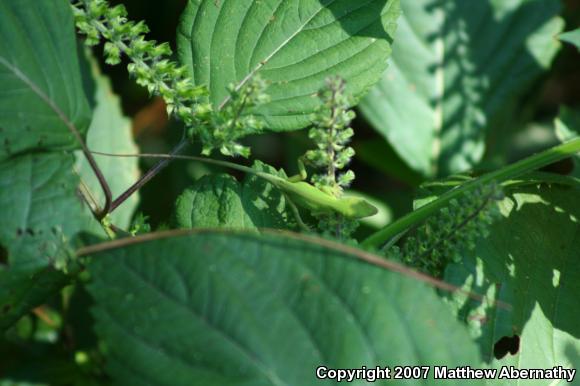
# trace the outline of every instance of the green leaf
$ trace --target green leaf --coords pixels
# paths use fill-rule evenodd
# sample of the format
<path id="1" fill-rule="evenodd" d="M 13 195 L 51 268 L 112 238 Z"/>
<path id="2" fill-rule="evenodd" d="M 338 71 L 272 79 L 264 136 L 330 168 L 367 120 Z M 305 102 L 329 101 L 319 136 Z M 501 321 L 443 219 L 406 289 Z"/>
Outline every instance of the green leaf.
<path id="1" fill-rule="evenodd" d="M 295 235 L 263 235 L 202 231 L 172 237 L 168 234 L 137 239 L 123 247 L 94 254 L 89 268 L 93 282 L 88 289 L 95 299 L 96 330 L 106 345 L 108 370 L 117 384 L 180 385 L 318 385 L 314 370 L 321 365 L 336 368 L 349 368 L 412 364 L 477 365 L 479 360 L 474 344 L 467 337 L 464 327 L 454 320 L 432 289 L 407 277 L 362 262 L 356 255 L 362 252 L 325 241 L 301 238 Z M 354 380 L 355 385 L 367 384 L 366 381 Z M 411 384 L 432 384 L 423 380 Z"/>
<path id="2" fill-rule="evenodd" d="M 5 0 L 0 3 L 0 85 L 0 160 L 12 154 L 23 152 L 27 150 L 73 148 L 78 147 L 78 142 L 71 132 L 71 128 L 75 127 L 81 134 L 85 133 L 90 121 L 90 108 L 82 86 L 80 69 L 75 38 L 72 14 L 68 2 L 60 0 Z"/>
<path id="3" fill-rule="evenodd" d="M 580 136 L 580 112 L 570 109 L 566 107 L 562 107 L 559 116 L 555 122 L 555 129 L 557 137 L 563 142 L 567 141 Z M 570 175 L 580 178 L 580 155 L 573 156 L 574 169 Z"/>
<path id="4" fill-rule="evenodd" d="M 94 151 L 117 154 L 134 154 L 139 152 L 132 135 L 132 124 L 130 119 L 126 118 L 123 114 L 119 97 L 113 93 L 110 80 L 100 72 L 98 65 L 95 60 L 90 60 L 92 67 L 92 72 L 96 83 L 95 96 L 96 105 L 86 141 L 88 149 Z M 117 197 L 135 182 L 139 177 L 138 158 L 130 158 L 102 156 L 95 153 L 94 157 L 110 187 L 113 197 Z M 77 155 L 77 165 L 82 182 L 98 206 L 102 207 L 104 200 L 104 195 L 100 184 L 84 155 L 79 151 Z M 132 217 L 139 201 L 139 194 L 135 193 L 130 197 L 110 215 L 113 224 L 123 229 L 127 229 L 131 224 Z"/>
<path id="5" fill-rule="evenodd" d="M 559 47 L 559 43 L 552 37 L 562 30 L 563 22 L 558 16 L 559 0 L 471 1 L 402 0 L 403 15 L 396 34 L 391 62 L 381 81 L 369 93 L 360 106 L 365 117 L 411 167 L 428 177 L 446 175 L 470 169 L 480 161 L 484 153 L 486 132 L 502 130 L 501 137 L 513 124 L 513 114 L 519 98 L 543 70 L 547 68 Z"/>
<path id="6" fill-rule="evenodd" d="M 0 243 L 8 252 L 8 265 L 13 269 L 31 270 L 56 264 L 61 257 L 67 257 L 68 244 L 79 231 L 94 228 L 94 220 L 88 209 L 84 207 L 76 191 L 79 183 L 73 172 L 74 156 L 64 154 L 33 154 L 20 156 L 0 163 L 0 221 Z"/>
<path id="7" fill-rule="evenodd" d="M 69 260 L 73 255 L 70 242 L 75 241 L 78 232 L 87 231 L 102 235 L 102 231 L 90 212 L 82 203 L 77 192 L 79 181 L 73 172 L 74 156 L 64 154 L 45 154 L 22 155 L 0 163 L 0 225 L 0 246 L 7 255 L 4 262 L 7 266 L 0 265 L 0 330 L 9 326 L 30 310 L 44 301 L 63 287 L 68 279 L 60 270 L 68 267 Z"/>
<path id="8" fill-rule="evenodd" d="M 291 130 L 306 127 L 311 120 L 310 115 L 319 104 L 314 96 L 324 84 L 325 79 L 332 75 L 339 75 L 347 81 L 349 93 L 359 97 L 377 81 L 385 68 L 399 13 L 399 0 L 367 0 L 363 4 L 349 0 L 276 0 L 265 2 L 257 0 L 190 0 L 181 20 L 178 32 L 178 45 L 180 59 L 188 68 L 196 84 L 209 86 L 210 100 L 214 106 L 219 106 L 228 100 L 227 86 L 231 84 L 238 86 L 245 84 L 249 78 L 257 74 L 271 83 L 267 91 L 273 100 L 255 111 L 266 120 L 267 127 L 276 130 Z"/>
<path id="9" fill-rule="evenodd" d="M 240 229 L 277 228 L 285 229 L 289 228 L 289 216 L 285 208 L 285 200 L 283 196 L 273 185 L 254 175 L 248 175 L 242 185 L 228 174 L 203 176 L 190 188 L 184 191 L 177 200 L 176 209 L 176 215 L 177 225 L 182 228 L 231 228 Z M 259 171 L 263 171 L 286 178 L 286 174 L 277 171 L 273 168 L 261 163 L 255 163 L 254 168 Z"/>
<path id="10" fill-rule="evenodd" d="M 32 309 L 40 305 L 49 297 L 55 294 L 68 283 L 69 279 L 66 275 L 50 266 L 40 270 L 35 269 L 31 270 L 3 269 L 0 265 L 0 331 L 3 331 L 17 321 L 21 317 Z"/>
<path id="11" fill-rule="evenodd" d="M 452 265 L 447 272 L 447 279 L 459 285 L 464 284 L 471 290 L 497 297 L 512 304 L 512 312 L 489 310 L 484 306 L 471 304 L 460 296 L 455 296 L 455 306 L 461 311 L 460 316 L 467 321 L 482 350 L 484 358 L 494 366 L 511 365 L 521 368 L 551 368 L 555 365 L 578 369 L 580 348 L 580 311 L 577 306 L 580 295 L 580 267 L 578 263 L 580 235 L 580 183 L 572 187 L 555 184 L 550 185 L 544 184 L 513 189 L 501 204 L 503 219 L 494 225 L 489 238 L 479 243 L 475 256 L 466 256 L 463 265 Z M 520 336 L 519 348 L 515 355 L 509 354 L 499 361 L 493 357 L 494 345 L 503 337 L 511 337 Z"/>
<path id="12" fill-rule="evenodd" d="M 576 29 L 576 30 L 566 32 L 559 35 L 559 39 L 562 41 L 575 45 L 576 47 L 580 49 L 580 29 Z"/>

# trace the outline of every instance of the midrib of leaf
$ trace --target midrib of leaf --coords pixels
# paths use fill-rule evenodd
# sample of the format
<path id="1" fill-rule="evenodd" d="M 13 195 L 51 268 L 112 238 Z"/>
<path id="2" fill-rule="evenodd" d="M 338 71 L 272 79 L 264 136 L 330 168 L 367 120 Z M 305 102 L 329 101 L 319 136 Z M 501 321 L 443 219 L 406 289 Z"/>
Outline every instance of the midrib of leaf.
<path id="1" fill-rule="evenodd" d="M 322 6 L 307 19 L 302 25 L 277 47 L 254 67 L 236 86 L 235 89 L 239 90 L 262 68 L 267 64 L 269 60 L 283 48 L 303 30 L 324 8 L 330 6 L 338 0 L 333 0 L 325 6 Z M 260 37 L 257 41 L 255 46 L 252 51 L 252 57 L 249 62 L 253 62 L 253 57 L 264 33 L 265 27 L 264 28 L 260 34 Z M 218 109 L 222 109 L 231 99 L 231 96 L 227 96 L 219 105 Z M 280 1 L 274 13 L 275 14 L 278 8 L 284 1 Z M 244 17 L 246 19 L 247 12 Z"/>
<path id="2" fill-rule="evenodd" d="M 434 111 L 434 128 L 432 148 L 431 167 L 433 175 L 437 175 L 438 173 L 439 158 L 442 150 L 441 141 L 441 137 L 444 121 L 443 110 L 443 106 L 445 94 L 445 72 L 444 68 L 445 62 L 445 51 L 444 32 L 442 28 L 439 28 L 435 42 L 435 52 L 439 60 L 435 74 L 435 97 L 437 101 Z M 443 26 L 445 23 L 445 14 L 439 7 L 436 11 L 441 18 Z"/>
<path id="3" fill-rule="evenodd" d="M 47 95 L 25 74 L 16 67 L 12 65 L 2 56 L 0 56 L 0 64 L 3 65 L 35 93 L 58 117 L 63 122 L 80 146 L 82 151 L 93 171 L 97 177 L 108 202 L 110 199 L 111 193 L 107 183 L 94 158 L 85 143 L 79 131 L 73 123 L 68 118 L 64 112 L 56 105 L 52 99 Z"/>
<path id="4" fill-rule="evenodd" d="M 357 8 L 351 10 L 338 18 L 332 20 L 333 21 L 324 25 L 319 26 L 315 28 L 303 29 L 303 31 L 313 31 L 323 29 L 337 22 L 348 16 L 352 13 L 354 13 L 374 2 L 376 0 L 368 0 L 366 3 L 361 5 Z M 294 62 L 288 62 L 283 64 L 278 67 L 269 67 L 268 69 L 269 71 L 285 69 L 285 68 L 300 64 L 310 59 L 312 57 L 308 57 Z M 350 39 L 351 35 L 349 34 L 345 39 L 336 42 L 332 45 L 328 47 L 324 48 L 316 53 L 316 55 L 324 55 L 326 51 L 336 48 L 339 45 Z M 356 31 L 351 34 L 356 34 L 366 29 L 375 23 L 375 20 L 371 20 L 369 23 L 363 26 Z M 299 78 L 289 79 L 287 80 L 292 81 L 300 80 L 319 74 L 320 72 L 316 73 L 312 74 Z M 358 53 L 363 51 L 375 42 L 373 40 L 371 43 L 362 49 Z M 332 67 L 342 63 L 343 62 L 339 62 Z M 252 56 L 252 60 L 250 62 L 254 61 Z"/>
<path id="5" fill-rule="evenodd" d="M 4 57 L 0 56 L 0 64 L 4 65 L 7 69 L 11 72 L 27 86 L 38 96 L 42 99 L 67 127 L 76 138 L 78 141 L 83 142 L 76 128 L 57 105 L 31 80 L 23 73 L 17 68 L 11 65 Z"/>

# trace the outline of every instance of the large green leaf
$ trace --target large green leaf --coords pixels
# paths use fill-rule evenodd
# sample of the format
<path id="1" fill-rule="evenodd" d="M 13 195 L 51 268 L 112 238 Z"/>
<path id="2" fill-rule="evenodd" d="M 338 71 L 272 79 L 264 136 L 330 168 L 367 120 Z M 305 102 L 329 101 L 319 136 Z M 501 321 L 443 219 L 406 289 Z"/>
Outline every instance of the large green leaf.
<path id="1" fill-rule="evenodd" d="M 304 239 L 292 234 L 264 235 L 203 231 L 196 233 L 151 235 L 133 240 L 124 246 L 94 254 L 89 269 L 93 282 L 88 289 L 95 299 L 96 330 L 106 346 L 108 370 L 117 384 L 180 385 L 318 385 L 314 370 L 320 365 L 336 368 L 349 368 L 412 364 L 477 365 L 479 360 L 474 344 L 468 339 L 464 327 L 452 318 L 446 305 L 440 302 L 432 289 L 417 281 L 363 262 L 357 258 L 362 252 L 322 240 Z M 431 384 L 426 380 L 416 380 L 406 384 Z M 355 380 L 352 384 L 361 385 L 367 381 Z"/>
<path id="2" fill-rule="evenodd" d="M 399 12 L 399 0 L 365 0 L 360 2 L 343 0 L 190 0 L 181 20 L 178 33 L 178 46 L 181 61 L 186 64 L 196 84 L 206 84 L 210 91 L 210 101 L 217 107 L 227 100 L 227 86 L 231 84 L 242 85 L 251 77 L 257 74 L 272 83 L 266 92 L 272 97 L 272 102 L 257 110 L 265 119 L 269 128 L 276 130 L 299 129 L 309 124 L 311 114 L 318 105 L 317 99 L 312 97 L 324 84 L 325 78 L 338 74 L 348 82 L 348 91 L 356 96 L 360 96 L 377 81 L 385 68 Z"/>
<path id="3" fill-rule="evenodd" d="M 402 0 L 403 17 L 397 30 L 391 63 L 380 81 L 362 102 L 360 107 L 364 115 L 395 149 L 401 158 L 413 168 L 426 176 L 445 175 L 469 169 L 482 158 L 485 148 L 484 143 L 486 132 L 498 130 L 506 123 L 513 125 L 515 118 L 512 113 L 518 99 L 531 83 L 550 63 L 560 45 L 553 37 L 562 29 L 563 23 L 558 16 L 559 0 L 521 0 L 507 1 L 485 0 L 472 1 L 456 0 Z"/>
<path id="4" fill-rule="evenodd" d="M 182 228 L 228 228 L 232 229 L 289 228 L 289 218 L 284 197 L 276 188 L 263 179 L 253 175 L 248 175 L 243 183 L 239 183 L 232 177 L 226 174 L 205 176 L 198 180 L 194 185 L 183 192 L 178 199 L 176 205 L 176 217 L 177 225 Z M 256 163 L 254 169 L 286 177 L 285 173 L 277 171 L 273 168 L 261 163 Z"/>
<path id="5" fill-rule="evenodd" d="M 489 310 L 484 306 L 471 304 L 460 297 L 455 299 L 461 316 L 467 321 L 482 350 L 485 359 L 494 366 L 511 365 L 521 368 L 550 368 L 557 366 L 577 369 L 580 365 L 580 310 L 577 305 L 580 294 L 580 201 L 580 184 L 575 186 L 551 185 L 541 184 L 511 191 L 500 206 L 504 218 L 493 226 L 489 238 L 479 243 L 475 256 L 466 256 L 463 265 L 452 265 L 448 270 L 446 278 L 460 285 L 464 283 L 472 290 L 498 297 L 512 304 L 513 310 Z M 494 358 L 494 346 L 502 337 L 511 338 L 516 335 L 520 338 L 514 354 L 509 353 L 500 360 Z"/>
<path id="6" fill-rule="evenodd" d="M 91 59 L 93 74 L 96 85 L 94 114 L 86 138 L 87 147 L 93 151 L 117 154 L 132 154 L 139 152 L 133 139 L 131 119 L 124 117 L 119 98 L 113 92 L 109 79 L 101 74 L 95 61 Z M 138 163 L 138 158 L 128 158 L 104 156 L 95 153 L 94 157 L 108 184 L 114 197 L 118 197 L 122 193 L 138 179 L 140 173 Z M 79 172 L 84 185 L 88 190 L 98 206 L 102 206 L 104 202 L 104 196 L 102 188 L 84 155 L 79 151 L 77 155 Z M 130 197 L 110 215 L 113 224 L 125 230 L 130 226 L 133 214 L 139 201 L 139 194 L 135 193 Z"/>
<path id="7" fill-rule="evenodd" d="M 90 108 L 81 83 L 81 73 L 77 53 L 72 14 L 68 2 L 63 0 L 2 0 L 0 7 L 0 160 L 9 155 L 33 149 L 49 149 L 78 147 L 78 143 L 71 132 L 71 127 L 75 127 L 81 134 L 85 132 L 90 122 Z"/>

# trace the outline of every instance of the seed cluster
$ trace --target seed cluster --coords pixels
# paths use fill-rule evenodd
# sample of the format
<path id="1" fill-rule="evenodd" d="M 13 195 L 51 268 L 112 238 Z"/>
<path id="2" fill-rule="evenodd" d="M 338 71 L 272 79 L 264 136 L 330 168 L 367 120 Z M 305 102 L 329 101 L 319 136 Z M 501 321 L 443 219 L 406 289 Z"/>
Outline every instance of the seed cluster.
<path id="1" fill-rule="evenodd" d="M 325 171 L 323 173 L 313 174 L 311 181 L 317 187 L 337 197 L 342 195 L 343 188 L 348 187 L 355 177 L 354 173 L 350 170 L 338 173 L 349 164 L 355 153 L 348 145 L 354 133 L 350 125 L 356 114 L 348 108 L 352 105 L 350 98 L 345 92 L 345 83 L 343 79 L 336 77 L 327 80 L 326 88 L 320 91 L 319 96 L 322 103 L 313 117 L 313 126 L 309 133 L 309 137 L 313 140 L 318 149 L 308 151 L 305 155 L 306 161 L 316 169 Z"/>
<path id="2" fill-rule="evenodd" d="M 250 79 L 243 87 L 230 87 L 229 102 L 217 111 L 208 101 L 208 89 L 204 86 L 194 85 L 186 68 L 170 60 L 172 52 L 168 43 L 159 44 L 144 37 L 150 31 L 143 21 L 136 23 L 127 19 L 127 12 L 123 4 L 111 8 L 106 0 L 80 0 L 71 4 L 77 27 L 81 33 L 86 35 L 86 45 L 93 46 L 104 40 L 104 51 L 107 63 L 111 65 L 119 64 L 123 53 L 132 61 L 127 67 L 130 74 L 135 78 L 137 83 L 147 89 L 151 95 L 160 96 L 166 101 L 168 115 L 176 117 L 187 125 L 191 140 L 200 139 L 202 143 L 203 153 L 207 155 L 218 148 L 222 154 L 230 156 L 242 155 L 248 157 L 249 149 L 239 144 L 238 139 L 261 130 L 261 124 L 256 118 L 245 114 L 247 110 L 264 102 L 268 98 L 265 94 L 265 82 L 257 78 Z"/>
<path id="3" fill-rule="evenodd" d="M 477 241 L 488 236 L 490 227 L 501 215 L 497 203 L 503 196 L 501 189 L 495 184 L 482 186 L 456 200 L 451 200 L 448 206 L 443 208 L 435 215 L 427 219 L 424 224 L 418 227 L 413 236 L 408 236 L 401 248 L 393 247 L 388 252 L 389 256 L 396 258 L 427 273 L 437 276 L 441 275 L 444 268 L 449 262 L 459 262 L 463 260 L 463 254 L 475 249 Z"/>

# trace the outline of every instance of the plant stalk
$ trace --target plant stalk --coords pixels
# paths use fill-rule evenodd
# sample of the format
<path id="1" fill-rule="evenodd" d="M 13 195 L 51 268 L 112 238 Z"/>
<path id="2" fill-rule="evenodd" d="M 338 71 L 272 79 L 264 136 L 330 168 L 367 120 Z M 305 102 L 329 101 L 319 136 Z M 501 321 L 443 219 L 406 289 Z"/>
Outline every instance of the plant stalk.
<path id="1" fill-rule="evenodd" d="M 188 143 L 187 139 L 182 139 L 173 149 L 167 158 L 162 159 L 150 169 L 130 187 L 112 202 L 108 213 L 112 213 L 117 208 L 132 195 L 166 167 L 168 166 L 172 159 L 187 147 Z M 96 154 L 100 153 L 94 152 Z"/>
<path id="2" fill-rule="evenodd" d="M 449 191 L 442 195 L 437 199 L 414 211 L 409 213 L 386 227 L 374 233 L 362 242 L 362 246 L 378 248 L 394 237 L 400 234 L 416 224 L 421 222 L 442 208 L 448 205 L 451 200 L 457 198 L 481 185 L 495 181 L 499 184 L 507 180 L 515 178 L 532 171 L 561 160 L 580 152 L 580 137 L 519 161 L 493 172 L 488 173 L 478 178 L 463 184 Z"/>

